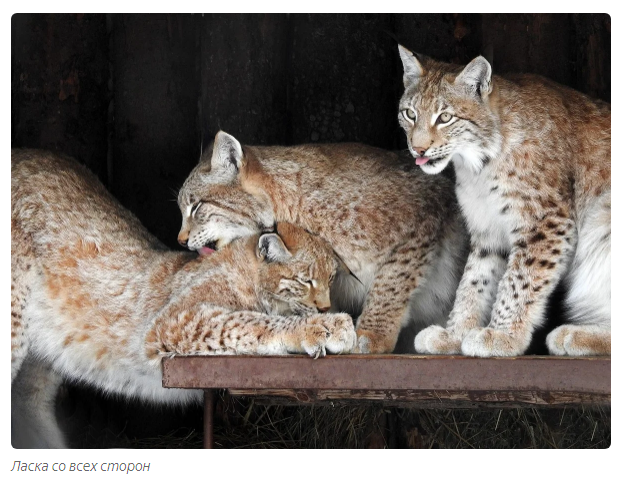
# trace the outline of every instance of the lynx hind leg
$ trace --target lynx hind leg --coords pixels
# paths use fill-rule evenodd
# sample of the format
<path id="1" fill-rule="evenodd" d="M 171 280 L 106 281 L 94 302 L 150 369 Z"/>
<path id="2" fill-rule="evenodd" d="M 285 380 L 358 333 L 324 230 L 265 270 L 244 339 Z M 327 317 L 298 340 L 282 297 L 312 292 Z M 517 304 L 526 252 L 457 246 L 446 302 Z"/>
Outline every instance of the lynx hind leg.
<path id="1" fill-rule="evenodd" d="M 22 315 L 30 290 L 28 285 L 30 281 L 29 272 L 30 268 L 21 256 L 12 253 L 11 294 L 11 381 L 15 379 L 26 356 L 28 349 L 26 330 Z"/>
<path id="2" fill-rule="evenodd" d="M 554 355 L 582 356 L 601 355 L 610 355 L 611 351 L 611 331 L 609 326 L 589 325 L 576 326 L 574 325 L 564 325 L 553 330 L 547 337 L 546 343 L 550 353 Z"/>
<path id="3" fill-rule="evenodd" d="M 13 382 L 19 372 L 25 358 L 28 348 L 27 340 L 22 322 L 21 313 L 21 308 L 14 305 L 14 298 L 12 298 L 11 336 L 11 381 Z"/>
<path id="4" fill-rule="evenodd" d="M 66 448 L 64 437 L 57 423 L 55 412 L 55 403 L 58 391 L 62 381 L 61 376 L 51 369 L 50 366 L 28 356 L 25 360 L 12 386 L 11 399 L 11 440 L 13 448 Z"/>
<path id="5" fill-rule="evenodd" d="M 565 303 L 572 325 L 559 326 L 547 336 L 547 346 L 551 354 L 577 356 L 600 355 L 611 355 L 611 252 L 610 239 L 611 225 L 610 194 L 606 194 L 587 212 L 579 232 L 577 249 L 567 277 L 568 291 Z"/>

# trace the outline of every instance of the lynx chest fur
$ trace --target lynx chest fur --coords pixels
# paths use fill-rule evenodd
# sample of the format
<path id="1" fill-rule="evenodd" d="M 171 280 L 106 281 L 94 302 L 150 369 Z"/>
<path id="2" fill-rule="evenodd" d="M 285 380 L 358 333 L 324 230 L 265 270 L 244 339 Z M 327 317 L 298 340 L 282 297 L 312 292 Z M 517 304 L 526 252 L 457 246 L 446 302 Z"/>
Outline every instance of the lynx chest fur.
<path id="1" fill-rule="evenodd" d="M 501 252 L 508 253 L 511 247 L 510 239 L 513 223 L 508 211 L 509 201 L 498 191 L 499 183 L 488 176 L 491 169 L 485 168 L 479 174 L 459 172 L 456 184 L 456 191 L 470 234 L 479 236 L 495 250 Z"/>

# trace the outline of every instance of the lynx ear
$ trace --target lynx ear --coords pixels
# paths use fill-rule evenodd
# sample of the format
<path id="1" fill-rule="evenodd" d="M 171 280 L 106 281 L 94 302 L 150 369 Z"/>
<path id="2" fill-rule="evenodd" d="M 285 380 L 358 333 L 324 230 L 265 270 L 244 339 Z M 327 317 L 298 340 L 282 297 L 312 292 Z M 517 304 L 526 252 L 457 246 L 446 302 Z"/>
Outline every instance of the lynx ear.
<path id="1" fill-rule="evenodd" d="M 492 68 L 488 61 L 483 56 L 478 56 L 466 66 L 456 78 L 455 80 L 455 84 L 460 84 L 465 86 L 468 92 L 482 97 L 488 95 L 492 90 Z"/>
<path id="2" fill-rule="evenodd" d="M 260 236 L 258 243 L 257 257 L 268 262 L 286 262 L 293 256 L 288 250 L 279 235 L 272 233 L 268 233 Z"/>
<path id="3" fill-rule="evenodd" d="M 399 52 L 403 65 L 404 71 L 403 82 L 406 89 L 417 79 L 426 73 L 414 53 L 402 46 L 398 45 Z"/>
<path id="4" fill-rule="evenodd" d="M 211 167 L 214 172 L 220 172 L 225 173 L 229 176 L 236 176 L 243 165 L 243 152 L 240 143 L 232 136 L 220 130 L 216 135 L 213 146 L 213 150 L 211 160 Z"/>

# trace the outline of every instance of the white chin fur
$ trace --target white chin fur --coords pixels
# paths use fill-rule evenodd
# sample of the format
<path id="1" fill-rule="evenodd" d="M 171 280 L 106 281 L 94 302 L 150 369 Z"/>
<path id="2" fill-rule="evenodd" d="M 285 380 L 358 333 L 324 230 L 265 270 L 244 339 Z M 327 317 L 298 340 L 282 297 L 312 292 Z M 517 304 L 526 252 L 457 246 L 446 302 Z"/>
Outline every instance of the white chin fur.
<path id="1" fill-rule="evenodd" d="M 421 168 L 425 173 L 434 175 L 439 173 L 445 169 L 449 163 L 451 159 L 447 158 L 436 164 L 431 165 L 427 163 L 421 166 Z"/>
<path id="2" fill-rule="evenodd" d="M 452 156 L 452 161 L 454 161 L 455 165 L 464 165 L 476 174 L 480 172 L 484 166 L 483 160 L 483 156 L 480 152 L 466 149 L 462 149 L 460 151 Z"/>

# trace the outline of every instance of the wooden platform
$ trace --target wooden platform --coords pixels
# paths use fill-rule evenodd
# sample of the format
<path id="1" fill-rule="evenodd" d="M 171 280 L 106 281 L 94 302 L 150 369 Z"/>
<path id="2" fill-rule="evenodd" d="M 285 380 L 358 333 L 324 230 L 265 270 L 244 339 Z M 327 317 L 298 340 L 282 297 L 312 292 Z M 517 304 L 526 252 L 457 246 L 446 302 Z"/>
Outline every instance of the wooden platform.
<path id="1" fill-rule="evenodd" d="M 381 355 L 351 355 L 329 356 L 315 360 L 302 355 L 269 357 L 257 356 L 179 356 L 163 359 L 163 386 L 170 388 L 192 388 L 205 390 L 205 447 L 212 445 L 212 416 L 214 393 L 217 389 L 228 389 L 232 395 L 258 396 L 262 401 L 280 403 L 353 403 L 371 401 L 400 406 L 434 408 L 483 408 L 533 406 L 565 406 L 610 404 L 611 388 L 610 380 L 611 366 L 610 357 L 571 358 L 567 357 L 531 356 L 500 358 L 478 358 L 455 356 Z"/>

